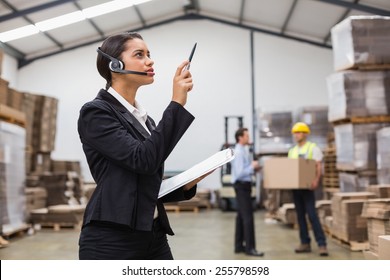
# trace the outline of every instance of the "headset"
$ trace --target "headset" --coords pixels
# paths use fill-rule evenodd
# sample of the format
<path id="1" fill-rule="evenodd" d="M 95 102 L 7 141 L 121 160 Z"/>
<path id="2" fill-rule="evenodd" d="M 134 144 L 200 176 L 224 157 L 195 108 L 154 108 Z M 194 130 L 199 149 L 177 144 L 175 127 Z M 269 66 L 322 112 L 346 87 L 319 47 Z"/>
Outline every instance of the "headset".
<path id="1" fill-rule="evenodd" d="M 109 67 L 109 68 L 112 72 L 126 74 L 146 75 L 148 75 L 148 73 L 146 72 L 142 72 L 127 70 L 124 69 L 125 67 L 124 63 L 120 60 L 113 57 L 107 54 L 100 49 L 100 47 L 98 47 L 97 50 L 98 53 L 107 58 L 110 60 Z"/>

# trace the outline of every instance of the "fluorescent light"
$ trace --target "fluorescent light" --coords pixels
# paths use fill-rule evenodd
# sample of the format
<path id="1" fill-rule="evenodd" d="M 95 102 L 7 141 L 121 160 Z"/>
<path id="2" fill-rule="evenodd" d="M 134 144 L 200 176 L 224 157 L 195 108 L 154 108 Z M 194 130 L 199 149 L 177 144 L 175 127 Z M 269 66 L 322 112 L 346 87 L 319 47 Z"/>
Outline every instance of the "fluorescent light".
<path id="1" fill-rule="evenodd" d="M 45 31 L 51 30 L 53 29 L 72 24 L 86 19 L 82 11 L 77 11 L 75 12 L 69 13 L 64 15 L 53 18 L 43 21 L 37 23 L 34 25 L 40 29 L 38 30 Z"/>
<path id="2" fill-rule="evenodd" d="M 84 9 L 81 11 L 77 11 L 53 18 L 39 22 L 34 25 L 28 25 L 23 27 L 0 33 L 0 42 L 6 42 L 29 36 L 35 34 L 39 33 L 41 31 L 43 32 L 68 25 L 85 20 L 86 19 L 95 17 L 123 9 L 134 5 L 138 5 L 152 0 L 116 0 Z"/>
<path id="3" fill-rule="evenodd" d="M 132 1 L 128 0 L 117 0 L 105 3 L 88 8 L 82 10 L 86 18 L 91 18 L 99 16 L 105 14 L 123 9 L 131 6 L 136 5 L 150 1 L 151 0 L 136 0 Z"/>
<path id="4" fill-rule="evenodd" d="M 8 31 L 0 33 L 0 41 L 2 42 L 6 42 L 14 40 L 33 35 L 39 33 L 39 29 L 34 25 L 30 24 L 32 25 L 29 25 L 18 28 Z"/>

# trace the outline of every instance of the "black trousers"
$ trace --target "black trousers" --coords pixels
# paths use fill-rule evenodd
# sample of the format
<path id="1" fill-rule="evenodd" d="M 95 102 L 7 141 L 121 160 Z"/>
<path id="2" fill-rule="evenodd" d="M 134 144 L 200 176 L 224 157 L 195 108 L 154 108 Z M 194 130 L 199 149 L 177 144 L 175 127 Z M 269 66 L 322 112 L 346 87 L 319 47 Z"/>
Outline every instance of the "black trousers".
<path id="1" fill-rule="evenodd" d="M 252 187 L 250 182 L 243 182 L 237 181 L 234 185 L 236 195 L 237 211 L 236 223 L 235 232 L 235 250 L 240 250 L 244 248 L 248 252 L 253 249 L 255 249 L 255 240 L 254 221 L 252 204 L 251 195 L 251 191 Z"/>
<path id="2" fill-rule="evenodd" d="M 141 231 L 133 230 L 125 226 L 99 222 L 93 222 L 83 227 L 79 241 L 79 259 L 82 260 L 172 260 L 173 258 L 167 239 L 166 234 L 160 223 L 158 217 L 154 222 L 152 231 Z"/>

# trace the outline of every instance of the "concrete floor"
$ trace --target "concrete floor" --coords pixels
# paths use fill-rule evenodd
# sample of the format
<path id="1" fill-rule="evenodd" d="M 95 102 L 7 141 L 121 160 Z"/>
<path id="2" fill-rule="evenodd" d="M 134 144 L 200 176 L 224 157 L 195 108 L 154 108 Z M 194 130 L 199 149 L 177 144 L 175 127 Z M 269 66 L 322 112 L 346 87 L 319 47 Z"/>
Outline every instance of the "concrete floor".
<path id="1" fill-rule="evenodd" d="M 312 259 L 353 260 L 365 259 L 362 252 L 353 252 L 341 246 L 335 241 L 328 238 L 329 257 L 319 257 L 317 250 L 317 246 L 312 242 L 312 253 L 304 254 L 294 254 L 293 249 L 299 243 L 297 230 L 281 224 L 271 224 L 265 222 L 265 212 L 261 210 L 255 211 L 255 222 L 257 249 L 265 252 L 265 256 L 261 258 L 249 257 L 243 254 L 234 254 L 233 245 L 235 212 L 223 212 L 216 210 L 203 210 L 198 213 L 187 212 L 175 213 L 169 213 L 171 223 L 176 235 L 168 238 L 175 260 L 188 260 L 192 259 L 207 260 L 262 259 L 271 260 L 297 260 Z M 78 258 L 78 243 L 79 231 L 74 229 L 62 229 L 58 231 L 43 229 L 34 234 L 11 238 L 9 247 L 0 249 L 0 260 L 70 260 Z"/>

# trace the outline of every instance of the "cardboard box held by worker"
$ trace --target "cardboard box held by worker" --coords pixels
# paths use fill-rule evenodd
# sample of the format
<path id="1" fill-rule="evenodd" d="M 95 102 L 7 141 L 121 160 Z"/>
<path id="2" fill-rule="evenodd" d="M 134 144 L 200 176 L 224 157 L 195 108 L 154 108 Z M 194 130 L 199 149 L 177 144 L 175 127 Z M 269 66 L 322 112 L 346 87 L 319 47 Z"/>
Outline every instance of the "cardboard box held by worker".
<path id="1" fill-rule="evenodd" d="M 313 160 L 309 160 L 301 158 L 297 159 L 294 159 L 282 157 L 276 157 L 268 159 L 264 162 L 263 172 L 264 178 L 264 188 L 269 189 L 310 189 L 312 183 L 315 178 L 316 172 L 316 162 Z"/>

